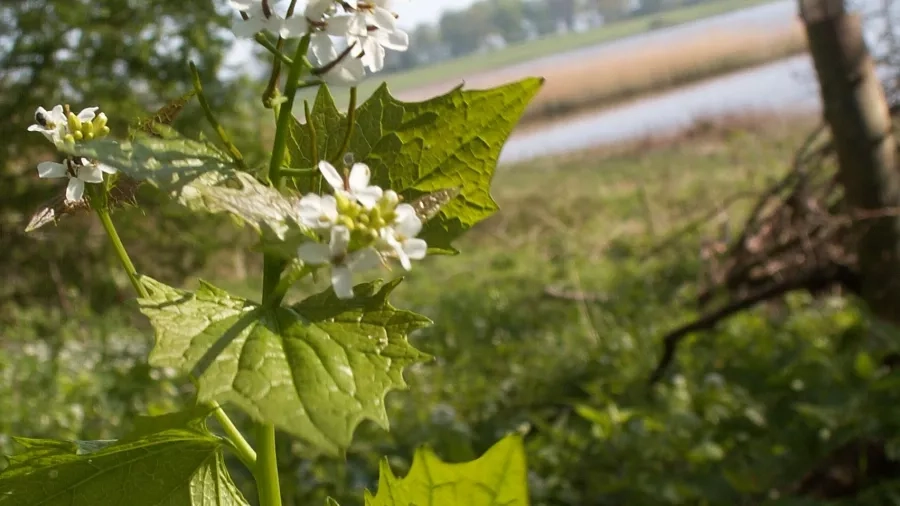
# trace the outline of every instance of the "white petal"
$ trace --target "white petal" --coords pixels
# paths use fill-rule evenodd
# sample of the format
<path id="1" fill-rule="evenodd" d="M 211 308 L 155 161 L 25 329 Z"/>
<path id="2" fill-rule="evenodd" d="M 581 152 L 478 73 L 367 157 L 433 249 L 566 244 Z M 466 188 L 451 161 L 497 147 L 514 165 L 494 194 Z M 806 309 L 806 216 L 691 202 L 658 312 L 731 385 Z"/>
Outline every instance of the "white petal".
<path id="1" fill-rule="evenodd" d="M 68 184 L 66 191 L 66 201 L 78 201 L 82 200 L 84 189 L 84 182 L 77 178 L 70 178 Z"/>
<path id="2" fill-rule="evenodd" d="M 407 33 L 401 30 L 397 30 L 389 32 L 383 32 L 380 30 L 376 31 L 378 42 L 379 40 L 380 45 L 388 49 L 399 51 L 406 51 L 409 46 L 409 37 Z"/>
<path id="3" fill-rule="evenodd" d="M 329 220 L 333 221 L 337 220 L 338 215 L 337 206 L 337 202 L 335 197 L 331 195 L 326 195 L 321 198 L 320 204 L 321 206 L 320 208 L 323 215 L 328 217 Z"/>
<path id="4" fill-rule="evenodd" d="M 422 230 L 422 220 L 416 215 L 415 210 L 410 204 L 399 204 L 395 210 L 396 216 L 394 227 L 398 234 L 404 238 L 411 238 L 416 236 Z"/>
<path id="5" fill-rule="evenodd" d="M 310 47 L 312 52 L 317 61 L 321 65 L 325 65 L 333 61 L 338 55 L 337 51 L 331 38 L 326 32 L 318 31 L 311 34 Z"/>
<path id="6" fill-rule="evenodd" d="M 375 207 L 383 194 L 383 190 L 377 186 L 369 186 L 365 188 L 354 192 L 353 194 L 357 201 L 366 209 L 371 209 Z"/>
<path id="7" fill-rule="evenodd" d="M 354 20 L 355 16 L 347 15 L 341 15 L 332 17 L 327 20 L 327 24 L 325 30 L 328 34 L 340 37 L 346 37 L 350 32 L 350 27 Z"/>
<path id="8" fill-rule="evenodd" d="M 368 187 L 371 176 L 370 168 L 365 163 L 355 163 L 351 169 L 348 180 L 350 190 L 354 192 L 364 189 Z"/>
<path id="9" fill-rule="evenodd" d="M 95 165 L 85 165 L 87 166 L 82 166 L 77 169 L 77 178 L 88 183 L 99 183 L 103 181 L 102 173 L 99 167 Z"/>
<path id="10" fill-rule="evenodd" d="M 323 76 L 323 80 L 329 84 L 346 85 L 350 86 L 355 85 L 361 81 L 365 76 L 365 69 L 361 60 L 353 57 L 346 57 L 337 65 L 331 69 Z"/>
<path id="11" fill-rule="evenodd" d="M 345 226 L 336 226 L 332 228 L 330 237 L 329 246 L 331 258 L 339 257 L 345 255 L 350 241 L 350 232 Z"/>
<path id="12" fill-rule="evenodd" d="M 402 244 L 396 239 L 394 229 L 391 227 L 385 227 L 379 231 L 379 238 L 383 246 L 385 246 L 390 249 L 389 254 L 398 256 L 403 254 Z"/>
<path id="13" fill-rule="evenodd" d="M 229 0 L 229 5 L 234 8 L 240 11 L 246 11 L 251 9 L 255 4 L 259 4 L 261 2 L 258 0 Z"/>
<path id="14" fill-rule="evenodd" d="M 296 16 L 286 20 L 281 23 L 281 30 L 279 34 L 286 39 L 300 37 L 306 34 L 309 30 L 309 25 L 305 18 L 300 16 Z"/>
<path id="15" fill-rule="evenodd" d="M 427 251 L 427 243 L 423 239 L 413 238 L 403 242 L 403 250 L 410 259 L 419 260 L 425 258 Z"/>
<path id="16" fill-rule="evenodd" d="M 371 37 L 367 37 L 363 42 L 363 56 L 362 58 L 364 65 L 374 72 L 378 72 L 383 69 L 384 65 L 385 50 L 377 41 L 377 40 Z"/>
<path id="17" fill-rule="evenodd" d="M 394 191 L 389 189 L 389 190 L 384 191 L 383 196 L 383 200 L 393 206 L 397 206 L 400 200 L 398 194 Z"/>
<path id="18" fill-rule="evenodd" d="M 96 117 L 95 113 L 100 107 L 89 107 L 91 108 L 86 108 L 81 111 L 77 116 L 79 120 L 83 122 L 87 122 L 91 121 Z"/>
<path id="19" fill-rule="evenodd" d="M 56 105 L 49 113 L 50 118 L 54 122 L 65 122 L 67 119 L 62 105 Z"/>
<path id="20" fill-rule="evenodd" d="M 309 0 L 304 13 L 304 17 L 316 21 L 322 21 L 327 13 L 332 7 L 334 3 L 334 0 Z"/>
<path id="21" fill-rule="evenodd" d="M 352 273 L 349 267 L 345 266 L 333 266 L 331 273 L 331 282 L 336 295 L 340 299 L 352 299 L 354 295 L 353 290 Z"/>
<path id="22" fill-rule="evenodd" d="M 42 162 L 37 165 L 40 178 L 57 178 L 66 177 L 67 173 L 67 168 L 64 164 L 53 162 Z"/>
<path id="23" fill-rule="evenodd" d="M 114 167 L 100 163 L 96 164 L 100 170 L 104 173 L 111 174 L 116 174 L 118 171 L 118 169 Z"/>
<path id="24" fill-rule="evenodd" d="M 368 18 L 374 25 L 380 29 L 384 29 L 392 31 L 396 28 L 396 20 L 393 14 L 388 10 L 382 7 L 374 7 L 372 14 Z"/>
<path id="25" fill-rule="evenodd" d="M 361 272 L 375 268 L 382 265 L 382 257 L 377 251 L 371 248 L 362 249 L 351 254 L 346 263 L 354 272 Z"/>
<path id="26" fill-rule="evenodd" d="M 317 165 L 320 171 L 327 182 L 336 190 L 344 190 L 344 181 L 342 177 L 335 168 L 335 167 L 328 162 L 323 160 Z"/>
<path id="27" fill-rule="evenodd" d="M 237 38 L 253 38 L 258 33 L 267 27 L 264 19 L 255 17 L 247 20 L 237 19 L 232 25 L 232 31 Z"/>
<path id="28" fill-rule="evenodd" d="M 319 265 L 329 263 L 331 259 L 329 247 L 327 245 L 313 242 L 307 242 L 300 245 L 297 252 L 298 258 L 305 263 L 312 265 Z"/>

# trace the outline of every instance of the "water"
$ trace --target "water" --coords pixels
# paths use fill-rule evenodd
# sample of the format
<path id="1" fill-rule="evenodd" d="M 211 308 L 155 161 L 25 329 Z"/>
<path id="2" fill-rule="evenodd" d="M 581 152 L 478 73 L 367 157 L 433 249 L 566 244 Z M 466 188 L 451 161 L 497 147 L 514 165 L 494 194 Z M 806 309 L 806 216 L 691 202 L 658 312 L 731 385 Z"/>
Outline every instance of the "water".
<path id="1" fill-rule="evenodd" d="M 528 131 L 514 134 L 505 146 L 500 158 L 500 163 L 510 163 L 658 134 L 674 131 L 687 126 L 699 119 L 746 112 L 807 111 L 815 112 L 820 107 L 817 85 L 809 56 L 799 56 L 754 69 L 733 74 L 614 108 L 573 117 Z"/>
<path id="2" fill-rule="evenodd" d="M 683 128 L 700 119 L 743 113 L 790 112 L 816 112 L 820 110 L 818 87 L 810 58 L 804 55 L 718 78 L 613 108 L 574 116 L 533 129 L 514 133 L 501 154 L 500 163 L 509 163 L 671 132 Z M 763 24 L 767 27 L 796 22 L 796 3 L 791 1 L 769 4 L 607 44 L 581 49 L 547 59 L 540 59 L 499 71 L 525 75 L 542 65 L 546 68 L 548 62 L 558 63 L 587 56 L 596 57 L 614 49 L 618 51 L 629 45 L 669 43 L 677 37 L 691 36 L 703 31 L 747 24 Z M 880 50 L 875 43 L 885 26 L 875 18 L 866 22 L 866 34 L 874 53 Z M 859 0 L 850 3 L 851 8 L 870 16 L 880 5 L 880 0 Z"/>

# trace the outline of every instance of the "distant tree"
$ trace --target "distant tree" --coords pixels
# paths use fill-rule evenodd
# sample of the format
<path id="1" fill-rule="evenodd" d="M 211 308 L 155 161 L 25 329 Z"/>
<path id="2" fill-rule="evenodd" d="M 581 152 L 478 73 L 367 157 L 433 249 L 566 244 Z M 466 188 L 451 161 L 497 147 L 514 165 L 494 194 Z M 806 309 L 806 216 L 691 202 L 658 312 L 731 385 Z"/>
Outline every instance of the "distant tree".
<path id="1" fill-rule="evenodd" d="M 526 39 L 525 23 L 525 16 L 523 2 L 519 0 L 492 0 L 490 3 L 490 23 L 497 33 L 503 37 L 506 42 L 517 42 Z"/>
<path id="2" fill-rule="evenodd" d="M 127 123 L 187 91 L 190 85 L 188 59 L 195 61 L 214 109 L 230 110 L 229 83 L 220 83 L 216 77 L 230 43 L 226 36 L 231 14 L 224 1 L 142 0 L 31 0 L 0 2 L 0 130 L 0 251 L 4 252 L 0 275 L 4 282 L 0 292 L 0 307 L 9 296 L 19 300 L 54 297 L 71 287 L 82 293 L 91 292 L 99 308 L 116 300 L 102 256 L 104 246 L 78 234 L 54 234 L 51 244 L 23 234 L 28 217 L 41 201 L 60 193 L 60 187 L 47 180 L 38 180 L 34 166 L 38 158 L 52 155 L 53 150 L 41 135 L 26 131 L 37 107 L 68 103 L 77 109 L 100 105 L 109 117 L 111 129 L 122 134 Z M 166 244 L 177 244 L 182 236 L 166 227 L 176 224 L 172 220 L 166 225 L 146 225 L 157 234 L 169 234 Z M 58 265 L 60 278 L 51 282 L 45 272 Z M 73 219 L 66 223 L 76 227 L 79 220 Z M 189 268 L 192 260 L 185 258 L 184 265 Z"/>

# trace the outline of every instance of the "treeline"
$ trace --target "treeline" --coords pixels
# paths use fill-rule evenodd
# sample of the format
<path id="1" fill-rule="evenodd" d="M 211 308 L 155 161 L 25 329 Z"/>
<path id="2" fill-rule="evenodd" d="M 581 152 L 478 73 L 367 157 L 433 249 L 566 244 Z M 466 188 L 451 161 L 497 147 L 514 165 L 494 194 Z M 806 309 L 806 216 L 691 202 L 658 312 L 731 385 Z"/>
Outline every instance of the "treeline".
<path id="1" fill-rule="evenodd" d="M 584 31 L 608 23 L 637 16 L 652 14 L 683 6 L 715 1 L 711 0 L 480 0 L 465 9 L 445 11 L 437 23 L 422 23 L 410 31 L 411 47 L 415 47 L 416 51 L 392 54 L 387 63 L 388 70 L 397 71 L 479 52 L 488 51 L 507 45 L 561 33 Z"/>

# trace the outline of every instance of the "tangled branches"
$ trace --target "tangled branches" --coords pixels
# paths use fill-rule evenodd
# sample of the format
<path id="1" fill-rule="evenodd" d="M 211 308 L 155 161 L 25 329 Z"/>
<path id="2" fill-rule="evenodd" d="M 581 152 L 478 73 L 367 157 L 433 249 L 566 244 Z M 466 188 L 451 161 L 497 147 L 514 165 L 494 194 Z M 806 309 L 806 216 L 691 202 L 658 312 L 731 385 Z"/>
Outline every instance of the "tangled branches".
<path id="1" fill-rule="evenodd" d="M 677 347 L 684 338 L 694 332 L 711 329 L 726 318 L 759 304 L 779 298 L 790 292 L 805 290 L 817 295 L 836 288 L 851 293 L 859 294 L 860 282 L 856 245 L 865 221 L 897 212 L 891 209 L 864 212 L 848 210 L 843 200 L 841 187 L 836 180 L 836 163 L 826 127 L 822 125 L 810 134 L 796 154 L 790 171 L 761 195 L 738 237 L 731 245 L 720 242 L 709 247 L 709 272 L 697 298 L 701 309 L 718 306 L 697 319 L 665 335 L 663 353 L 651 377 L 651 384 L 659 381 L 675 357 Z"/>

